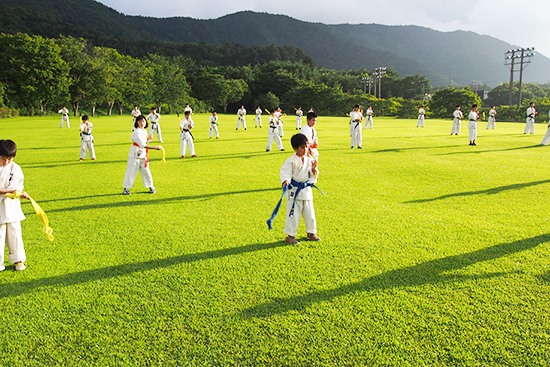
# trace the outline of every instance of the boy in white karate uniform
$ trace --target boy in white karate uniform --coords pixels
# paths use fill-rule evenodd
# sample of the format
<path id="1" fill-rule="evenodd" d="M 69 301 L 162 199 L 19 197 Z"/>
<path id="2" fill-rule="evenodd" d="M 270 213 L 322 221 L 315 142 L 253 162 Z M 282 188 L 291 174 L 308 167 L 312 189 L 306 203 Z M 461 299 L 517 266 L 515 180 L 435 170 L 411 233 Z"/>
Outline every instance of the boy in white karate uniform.
<path id="1" fill-rule="evenodd" d="M 266 153 L 270 151 L 272 146 L 273 140 L 275 140 L 276 145 L 279 150 L 284 151 L 283 143 L 279 134 L 278 129 L 279 120 L 276 113 L 276 109 L 273 109 L 270 116 L 268 121 L 269 125 L 268 134 L 268 141 L 266 149 Z"/>
<path id="2" fill-rule="evenodd" d="M 421 106 L 418 112 L 419 114 L 418 118 L 417 127 L 425 127 L 424 123 L 425 119 L 425 111 L 424 106 Z"/>
<path id="3" fill-rule="evenodd" d="M 67 128 L 70 128 L 70 125 L 68 113 L 69 113 L 68 109 L 64 106 L 57 112 L 62 114 L 62 118 L 60 126 L 60 128 L 63 128 L 65 121 L 67 124 Z"/>
<path id="4" fill-rule="evenodd" d="M 313 112 L 309 112 L 307 115 L 307 123 L 301 128 L 300 133 L 307 137 L 308 141 L 309 148 L 313 157 L 318 161 L 319 154 L 318 149 L 318 138 L 315 126 L 317 122 L 317 115 Z"/>
<path id="5" fill-rule="evenodd" d="M 283 119 L 283 113 L 281 108 L 279 107 L 277 107 L 275 114 L 278 119 L 278 131 L 279 135 L 281 138 L 284 137 L 284 131 L 283 122 L 282 117 Z"/>
<path id="6" fill-rule="evenodd" d="M 495 105 L 491 106 L 491 110 L 489 111 L 489 115 L 487 127 L 486 129 L 488 130 L 489 128 L 496 129 L 496 114 L 497 114 L 495 106 L 493 106 Z"/>
<path id="7" fill-rule="evenodd" d="M 134 131 L 135 127 L 135 122 L 137 117 L 141 115 L 141 113 L 139 107 L 136 105 L 135 105 L 133 110 L 132 110 L 131 114 L 133 117 L 132 127 L 132 131 Z"/>
<path id="8" fill-rule="evenodd" d="M 460 105 L 456 105 L 453 114 L 454 117 L 452 130 L 451 135 L 455 134 L 456 135 L 460 134 L 461 128 L 461 119 L 463 118 L 463 114 L 461 110 L 460 111 L 461 107 Z"/>
<path id="9" fill-rule="evenodd" d="M 474 104 L 470 113 L 469 114 L 469 121 L 468 125 L 469 131 L 469 138 L 470 142 L 469 145 L 474 146 L 476 146 L 477 132 L 477 120 L 479 117 L 479 115 L 477 111 L 478 109 L 478 105 Z"/>
<path id="10" fill-rule="evenodd" d="M 132 188 L 138 173 L 140 171 L 144 187 L 150 189 L 149 193 L 154 194 L 156 193 L 153 182 L 153 180 L 149 165 L 148 149 L 161 150 L 161 146 L 151 146 L 147 145 L 147 131 L 148 123 L 146 117 L 142 115 L 137 116 L 131 138 L 133 144 L 130 148 L 128 158 L 127 168 L 123 183 L 123 195 L 131 195 L 130 190 Z"/>
<path id="11" fill-rule="evenodd" d="M 373 129 L 373 116 L 374 112 L 373 111 L 372 106 L 369 105 L 366 111 L 366 119 L 364 127 L 364 129 L 367 129 L 368 126 L 371 129 Z"/>
<path id="12" fill-rule="evenodd" d="M 529 132 L 532 134 L 536 133 L 535 132 L 535 117 L 537 113 L 534 102 L 530 102 L 530 106 L 527 110 L 526 126 L 524 132 L 525 135 Z"/>
<path id="13" fill-rule="evenodd" d="M 216 139 L 219 139 L 218 124 L 218 116 L 216 112 L 214 111 L 213 110 L 212 115 L 209 120 L 210 122 L 209 138 L 212 139 L 213 132 L 215 132 L 215 135 Z"/>
<path id="14" fill-rule="evenodd" d="M 541 145 L 547 146 L 549 144 L 550 140 L 550 119 L 548 123 L 548 128 L 546 133 L 541 143 Z M 549 112 L 549 118 L 550 116 L 550 110 Z"/>
<path id="15" fill-rule="evenodd" d="M 152 142 L 154 135 L 155 131 L 156 133 L 160 143 L 163 143 L 159 121 L 161 117 L 161 115 L 156 111 L 156 107 L 152 107 L 151 109 L 151 113 L 147 116 L 147 121 L 148 119 L 151 123 L 151 124 L 149 132 L 148 143 Z"/>
<path id="16" fill-rule="evenodd" d="M 193 112 L 192 109 L 189 105 L 188 102 L 185 106 L 184 110 L 184 114 L 185 112 L 189 112 L 192 116 Z"/>
<path id="17" fill-rule="evenodd" d="M 255 111 L 256 116 L 255 119 L 255 127 L 259 126 L 261 129 L 262 125 L 262 120 L 261 116 L 262 114 L 262 110 L 259 105 L 258 107 L 257 105 L 257 109 Z"/>
<path id="18" fill-rule="evenodd" d="M 246 114 L 246 110 L 243 105 L 238 111 L 237 113 L 238 117 L 238 121 L 236 129 L 237 130 L 240 128 L 241 122 L 244 130 L 247 130 L 246 124 L 246 120 L 245 118 Z"/>
<path id="19" fill-rule="evenodd" d="M 82 122 L 79 127 L 79 129 L 81 136 L 81 146 L 80 157 L 79 161 L 83 161 L 86 157 L 88 149 L 90 152 L 90 157 L 92 160 L 96 160 L 94 145 L 94 139 L 92 135 L 93 124 L 89 121 L 89 117 L 85 114 L 82 118 Z"/>
<path id="20" fill-rule="evenodd" d="M 280 170 L 280 177 L 283 188 L 292 185 L 292 189 L 287 190 L 287 203 L 285 223 L 286 242 L 293 244 L 299 243 L 296 239 L 300 218 L 303 217 L 306 229 L 307 239 L 313 241 L 318 241 L 322 240 L 317 236 L 316 218 L 313 203 L 313 196 L 312 187 L 308 183 L 313 184 L 317 182 L 318 173 L 317 162 L 314 157 L 308 154 L 309 150 L 306 136 L 302 134 L 296 134 L 291 139 L 291 143 L 296 153 L 286 160 Z M 301 189 L 298 191 L 299 185 Z"/>
<path id="21" fill-rule="evenodd" d="M 302 120 L 303 112 L 301 107 L 297 107 L 299 108 L 296 111 L 296 116 L 297 114 L 296 121 L 296 130 L 300 130 L 302 127 Z"/>
<path id="22" fill-rule="evenodd" d="M 8 249 L 8 260 L 15 265 L 15 271 L 25 270 L 25 266 L 26 256 L 22 236 L 21 221 L 26 219 L 21 208 L 20 199 L 10 199 L 5 197 L 5 194 L 12 193 L 16 191 L 22 192 L 21 198 L 30 199 L 27 193 L 23 191 L 24 176 L 20 166 L 13 161 L 17 151 L 17 146 L 12 140 L 0 140 L 0 243 L 2 246 L 0 253 L 0 271 L 5 270 L 4 259 L 4 246 L 7 245 Z"/>
<path id="23" fill-rule="evenodd" d="M 353 149 L 356 144 L 358 149 L 362 149 L 362 124 L 361 126 L 362 116 L 359 111 L 360 107 L 357 103 L 353 109 L 350 113 L 350 119 L 351 141 L 351 149 Z"/>
<path id="24" fill-rule="evenodd" d="M 185 111 L 185 117 L 181 121 L 180 126 L 181 134 L 180 132 L 181 142 L 181 158 L 185 158 L 185 153 L 188 145 L 189 147 L 189 152 L 193 158 L 198 156 L 195 154 L 194 143 L 194 139 L 192 135 L 190 130 L 194 127 L 194 122 L 191 118 L 191 114 L 189 111 Z"/>

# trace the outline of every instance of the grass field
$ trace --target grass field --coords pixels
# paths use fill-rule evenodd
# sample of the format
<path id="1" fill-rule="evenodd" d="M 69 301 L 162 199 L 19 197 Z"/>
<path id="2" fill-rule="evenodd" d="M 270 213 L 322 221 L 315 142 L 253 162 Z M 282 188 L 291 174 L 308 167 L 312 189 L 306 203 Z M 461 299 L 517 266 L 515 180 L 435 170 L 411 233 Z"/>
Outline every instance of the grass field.
<path id="1" fill-rule="evenodd" d="M 284 243 L 284 211 L 276 218 L 272 232 L 265 223 L 280 196 L 279 168 L 292 151 L 289 140 L 294 131 L 291 117 L 286 121 L 285 152 L 265 152 L 267 128 L 255 129 L 249 116 L 248 131 L 235 131 L 236 116 L 220 116 L 220 140 L 208 140 L 208 115 L 194 115 L 197 158 L 179 159 L 179 132 L 177 117 L 166 115 L 161 120 L 168 161 L 162 168 L 159 151 L 149 152 L 157 195 L 147 194 L 138 176 L 131 196 L 121 195 L 129 147 L 131 117 L 92 118 L 98 161 L 78 162 L 80 145 L 76 119 L 70 129 L 58 129 L 60 117 L 20 118 L 0 121 L 0 138 L 15 140 L 19 148 L 16 159 L 25 174 L 25 189 L 47 212 L 56 240 L 49 243 L 28 201 L 22 205 L 28 219 L 22 222 L 29 269 L 16 273 L 10 263 L 0 275 L 0 366 L 429 366 L 547 366 L 550 353 L 550 235 L 548 209 L 550 205 L 550 147 L 539 146 L 547 126 L 536 124 L 536 135 L 523 135 L 524 124 L 497 123 L 497 130 L 487 130 L 481 121 L 477 147 L 469 146 L 465 122 L 460 136 L 450 136 L 452 120 L 426 120 L 426 128 L 416 128 L 416 121 L 375 117 L 374 130 L 364 130 L 364 150 L 351 150 L 347 118 L 320 117 L 317 128 L 320 138 L 320 187 L 327 196 L 314 192 L 320 243 L 307 242 L 302 224 L 296 247 Z"/>

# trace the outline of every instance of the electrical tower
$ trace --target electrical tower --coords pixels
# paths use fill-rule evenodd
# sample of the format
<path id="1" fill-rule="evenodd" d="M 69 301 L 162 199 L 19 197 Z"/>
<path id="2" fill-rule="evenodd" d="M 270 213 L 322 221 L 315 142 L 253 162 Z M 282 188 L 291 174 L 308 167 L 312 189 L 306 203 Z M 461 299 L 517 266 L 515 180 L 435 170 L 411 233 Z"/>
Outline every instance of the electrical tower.
<path id="1" fill-rule="evenodd" d="M 522 77 L 523 71 L 531 62 L 531 58 L 535 56 L 534 47 L 529 48 L 521 48 L 512 50 L 508 50 L 505 54 L 505 59 L 504 64 L 510 68 L 510 80 L 509 103 L 511 107 L 513 100 L 513 88 L 514 72 L 518 71 L 520 72 L 519 85 L 519 106 L 522 102 Z M 515 66 L 519 66 L 519 70 L 516 70 Z"/>

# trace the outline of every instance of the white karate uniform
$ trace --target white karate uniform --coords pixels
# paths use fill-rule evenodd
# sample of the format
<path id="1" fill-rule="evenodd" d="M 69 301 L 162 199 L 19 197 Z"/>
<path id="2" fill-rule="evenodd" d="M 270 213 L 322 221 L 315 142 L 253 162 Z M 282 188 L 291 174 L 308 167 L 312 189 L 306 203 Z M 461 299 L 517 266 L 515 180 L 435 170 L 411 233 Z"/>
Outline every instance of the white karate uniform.
<path id="1" fill-rule="evenodd" d="M 463 115 L 462 111 L 458 110 L 455 110 L 453 113 L 454 118 L 453 123 L 453 125 L 451 135 L 454 134 L 460 134 L 461 128 L 461 120 L 463 116 Z"/>
<path id="2" fill-rule="evenodd" d="M 188 106 L 184 108 L 184 115 L 185 113 L 185 112 L 189 111 L 190 116 L 192 114 L 193 114 L 192 108 L 189 106 Z"/>
<path id="3" fill-rule="evenodd" d="M 366 119 L 364 127 L 364 129 L 367 129 L 368 126 L 371 129 L 373 129 L 373 115 L 374 113 L 372 109 L 370 107 L 366 112 Z"/>
<path id="4" fill-rule="evenodd" d="M 493 128 L 491 129 L 496 129 L 496 111 L 495 109 L 491 109 L 489 113 L 489 115 L 487 127 L 486 129 Z"/>
<path id="5" fill-rule="evenodd" d="M 246 124 L 246 118 L 245 120 L 246 113 L 246 109 L 242 108 L 240 109 L 239 109 L 237 113 L 238 117 L 238 121 L 236 129 L 239 129 L 242 122 L 242 125 L 245 130 L 247 129 Z"/>
<path id="6" fill-rule="evenodd" d="M 285 222 L 285 233 L 290 236 L 296 236 L 299 224 L 300 216 L 304 218 L 306 233 L 317 234 L 315 211 L 313 205 L 313 193 L 311 187 L 306 187 L 300 191 L 296 199 L 293 218 L 289 216 L 293 204 L 297 189 L 295 186 L 292 190 L 287 190 L 287 204 Z M 281 168 L 280 173 L 281 183 L 286 182 L 291 183 L 292 179 L 299 182 L 304 182 L 308 181 L 314 184 L 317 180 L 312 171 L 313 157 L 305 156 L 301 158 L 295 154 L 286 160 Z"/>
<path id="7" fill-rule="evenodd" d="M 472 110 L 469 114 L 469 121 L 468 125 L 469 131 L 469 140 L 474 142 L 477 138 L 477 113 L 473 111 Z"/>
<path id="8" fill-rule="evenodd" d="M 214 131 L 215 133 L 215 137 L 218 138 L 219 138 L 218 126 L 217 122 L 218 120 L 218 116 L 216 115 L 217 116 L 212 115 L 209 120 L 210 122 L 209 137 L 211 138 L 213 134 Z"/>
<path id="9" fill-rule="evenodd" d="M 91 151 L 90 152 L 90 158 L 96 159 L 95 151 L 94 146 L 94 139 L 92 135 L 93 124 L 90 122 L 86 123 L 82 122 L 79 128 L 81 132 L 81 144 L 80 159 L 85 159 L 87 154 L 87 150 Z"/>
<path id="10" fill-rule="evenodd" d="M 21 208 L 20 199 L 12 199 L 6 198 L 4 194 L 0 194 L 0 243 L 2 247 L 0 251 L 0 268 L 4 269 L 4 243 L 8 248 L 8 260 L 12 263 L 27 261 L 22 237 L 21 221 L 26 219 Z M 12 161 L 5 166 L 0 166 L 0 189 L 5 191 L 12 190 L 23 191 L 24 175 L 19 165 Z"/>
<path id="11" fill-rule="evenodd" d="M 548 128 L 546 133 L 541 143 L 541 145 L 545 145 L 545 146 L 549 144 L 550 142 L 550 122 L 549 120 Z M 550 116 L 550 110 L 549 112 L 549 118 Z"/>
<path id="12" fill-rule="evenodd" d="M 360 111 L 351 111 L 349 115 L 350 115 L 350 121 L 351 141 L 351 145 L 353 148 L 356 144 L 358 148 L 362 146 L 362 126 L 361 121 L 362 117 Z"/>
<path id="13" fill-rule="evenodd" d="M 424 108 L 420 108 L 419 110 L 419 114 L 418 118 L 417 127 L 425 127 L 424 123 L 425 117 L 425 110 Z"/>
<path id="14" fill-rule="evenodd" d="M 255 126 L 263 127 L 262 126 L 262 119 L 261 114 L 262 116 L 262 112 L 261 108 L 257 108 L 255 112 L 256 114 L 255 122 Z"/>
<path id="15" fill-rule="evenodd" d="M 69 116 L 68 115 L 69 112 L 67 108 L 62 108 L 57 112 L 62 114 L 62 118 L 60 126 L 61 129 L 62 127 L 63 129 L 65 121 L 67 123 L 67 127 L 70 128 Z"/>
<path id="16" fill-rule="evenodd" d="M 186 150 L 189 145 L 189 155 L 195 155 L 194 142 L 193 135 L 192 137 L 190 130 L 194 127 L 194 123 L 192 119 L 187 120 L 185 118 L 181 120 L 180 126 L 181 134 L 180 132 L 181 142 L 181 156 L 185 156 Z"/>
<path id="17" fill-rule="evenodd" d="M 536 109 L 531 107 L 530 106 L 527 110 L 526 126 L 523 134 L 527 134 L 529 132 L 532 134 L 536 133 L 535 132 L 535 121 Z"/>
<path id="18" fill-rule="evenodd" d="M 132 131 L 134 131 L 135 127 L 135 121 L 137 117 L 141 115 L 139 108 L 137 109 L 133 109 L 131 113 L 131 114 L 133 117 L 132 127 Z"/>
<path id="19" fill-rule="evenodd" d="M 266 151 L 270 151 L 272 146 L 273 140 L 275 140 L 276 145 L 279 150 L 283 150 L 284 149 L 282 141 L 278 131 L 278 125 L 279 119 L 275 116 L 270 116 L 268 122 L 269 122 L 268 137 L 268 141 L 266 149 Z"/>
<path id="20" fill-rule="evenodd" d="M 153 137 L 155 132 L 156 132 L 158 139 L 160 143 L 164 143 L 163 142 L 160 125 L 158 121 L 159 121 L 161 117 L 159 113 L 150 113 L 147 117 L 147 118 L 151 123 L 149 133 L 149 137 L 148 142 L 152 142 Z"/>
<path id="21" fill-rule="evenodd" d="M 319 153 L 317 148 L 318 144 L 318 138 L 317 133 L 315 127 L 312 127 L 307 124 L 301 128 L 299 133 L 304 135 L 307 137 L 309 145 L 312 151 L 313 155 L 313 157 L 318 161 Z"/>
<path id="22" fill-rule="evenodd" d="M 277 117 L 278 121 L 278 126 L 277 124 L 278 129 L 278 133 L 280 137 L 280 138 L 284 137 L 284 131 L 282 117 L 283 117 L 283 113 L 281 112 L 275 112 L 275 116 Z"/>
<path id="23" fill-rule="evenodd" d="M 297 116 L 296 121 L 296 129 L 301 129 L 302 127 L 302 120 L 303 112 L 301 109 L 296 111 Z"/>
<path id="24" fill-rule="evenodd" d="M 145 148 L 147 144 L 147 130 L 140 128 L 136 128 L 132 133 L 131 140 L 134 144 L 130 148 L 128 158 L 128 162 L 123 184 L 123 188 L 130 190 L 133 186 L 138 173 L 140 171 L 144 187 L 149 188 L 154 187 L 152 175 L 149 166 L 149 162 L 147 149 Z"/>

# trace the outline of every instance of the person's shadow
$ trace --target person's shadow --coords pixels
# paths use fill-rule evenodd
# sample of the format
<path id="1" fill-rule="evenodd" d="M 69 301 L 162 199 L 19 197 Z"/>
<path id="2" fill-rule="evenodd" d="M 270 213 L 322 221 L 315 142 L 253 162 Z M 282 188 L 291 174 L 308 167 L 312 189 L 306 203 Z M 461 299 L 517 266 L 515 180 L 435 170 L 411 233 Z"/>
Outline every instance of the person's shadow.
<path id="1" fill-rule="evenodd" d="M 489 273 L 478 275 L 464 275 L 450 274 L 448 273 L 481 262 L 488 261 L 523 251 L 532 249 L 540 244 L 550 241 L 550 233 L 535 237 L 501 244 L 464 254 L 450 256 L 425 262 L 420 264 L 394 270 L 343 286 L 331 289 L 315 291 L 305 294 L 281 298 L 276 298 L 268 302 L 243 310 L 242 314 L 246 317 L 266 317 L 291 311 L 301 310 L 313 304 L 331 300 L 335 298 L 355 293 L 390 289 L 394 288 L 411 287 L 429 284 L 458 282 L 473 279 L 486 279 L 505 275 L 508 273 Z"/>

